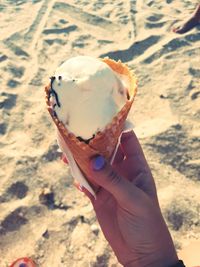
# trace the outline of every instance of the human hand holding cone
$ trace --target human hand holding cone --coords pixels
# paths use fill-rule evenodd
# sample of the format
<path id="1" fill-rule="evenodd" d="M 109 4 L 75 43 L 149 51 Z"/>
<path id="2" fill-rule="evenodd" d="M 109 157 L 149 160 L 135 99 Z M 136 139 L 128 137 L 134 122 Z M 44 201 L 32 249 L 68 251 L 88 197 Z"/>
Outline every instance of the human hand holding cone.
<path id="1" fill-rule="evenodd" d="M 79 167 L 81 172 L 88 181 L 88 179 L 85 174 L 87 171 L 88 167 L 87 163 L 88 159 L 95 155 L 100 154 L 104 156 L 107 160 L 111 160 L 112 157 L 118 143 L 119 138 L 124 129 L 126 120 L 131 107 L 133 103 L 137 88 L 137 82 L 135 77 L 128 67 L 120 61 L 117 62 L 108 58 L 105 58 L 101 60 L 108 65 L 111 69 L 121 77 L 126 80 L 126 98 L 125 102 L 123 106 L 112 118 L 110 122 L 106 124 L 104 128 L 96 132 L 90 139 L 85 142 L 79 138 L 61 121 L 59 119 L 54 109 L 52 104 L 51 97 L 52 84 L 50 84 L 45 87 L 46 97 L 46 102 L 48 110 L 58 130 L 58 138 L 60 143 L 61 149 L 65 151 L 65 147 L 67 148 L 76 163 Z M 87 180 L 84 185 L 82 180 L 82 185 L 87 188 L 90 193 L 94 195 L 93 189 L 89 186 L 87 187 Z M 94 99 L 94 101 L 98 101 L 98 99 Z M 82 119 L 80 113 L 80 120 Z"/>

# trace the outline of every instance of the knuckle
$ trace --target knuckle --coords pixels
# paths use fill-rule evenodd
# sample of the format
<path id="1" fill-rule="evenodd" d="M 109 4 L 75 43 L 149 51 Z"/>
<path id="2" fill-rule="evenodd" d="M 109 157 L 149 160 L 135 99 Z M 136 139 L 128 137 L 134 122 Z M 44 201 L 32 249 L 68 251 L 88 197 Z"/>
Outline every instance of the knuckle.
<path id="1" fill-rule="evenodd" d="M 119 185 L 121 181 L 121 177 L 111 168 L 110 167 L 107 171 L 108 182 L 109 186 L 117 186 Z"/>

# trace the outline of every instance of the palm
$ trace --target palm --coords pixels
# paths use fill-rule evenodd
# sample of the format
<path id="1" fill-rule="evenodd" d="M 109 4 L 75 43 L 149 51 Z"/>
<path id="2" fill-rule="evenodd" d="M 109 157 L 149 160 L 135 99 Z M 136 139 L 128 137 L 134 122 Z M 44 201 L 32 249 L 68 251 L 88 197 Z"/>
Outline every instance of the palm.
<path id="1" fill-rule="evenodd" d="M 116 255 L 126 255 L 126 261 L 127 259 L 127 253 L 129 249 L 127 245 L 122 236 L 121 229 L 121 228 L 124 229 L 119 224 L 118 218 L 124 216 L 121 214 L 121 210 L 117 203 L 117 202 L 113 196 L 109 193 L 103 189 L 100 193 L 101 195 L 101 201 L 97 201 L 97 202 L 93 204 L 96 214 L 98 220 L 102 230 L 105 236 L 112 248 Z M 121 262 L 123 262 L 123 259 L 120 259 Z M 117 236 L 117 241 L 116 239 Z M 131 250 L 130 253 L 131 255 Z"/>
<path id="2" fill-rule="evenodd" d="M 154 181 L 147 163 L 139 143 L 133 132 L 123 134 L 112 166 L 104 161 L 103 165 L 98 167 L 95 159 L 91 159 L 88 163 L 89 168 L 87 175 L 92 183 L 98 184 L 99 188 L 95 199 L 91 196 L 87 190 L 83 190 L 90 198 L 94 207 L 98 220 L 104 234 L 114 251 L 120 263 L 127 267 L 132 266 L 136 267 L 140 266 L 163 266 L 164 261 L 167 267 L 178 260 L 171 237 L 165 223 L 160 210 Z M 95 158 L 101 158 L 101 156 Z"/>
<path id="3" fill-rule="evenodd" d="M 112 247 L 116 255 L 120 255 L 120 261 L 124 263 L 124 258 L 126 261 L 137 260 L 133 257 L 137 257 L 136 248 L 140 250 L 139 246 L 145 242 L 148 243 L 148 240 L 144 240 L 144 236 L 138 235 L 138 227 L 142 228 L 139 233 L 148 229 L 148 220 L 144 219 L 143 213 L 143 208 L 140 207 L 140 203 L 137 203 L 137 207 L 134 214 L 121 207 L 111 193 L 110 193 L 103 188 L 101 188 L 98 193 L 97 199 L 92 201 L 99 223 L 106 238 Z M 144 194 L 144 198 L 147 206 L 153 201 L 158 206 L 155 185 L 151 173 L 145 160 L 141 155 L 142 151 L 135 151 L 141 148 L 139 147 L 135 147 L 134 153 L 130 151 L 125 141 L 119 147 L 113 164 L 113 168 L 118 174 L 136 185 Z M 134 239 L 129 240 L 128 237 L 133 235 L 134 230 Z M 141 248 L 141 252 L 145 253 L 144 248 Z"/>

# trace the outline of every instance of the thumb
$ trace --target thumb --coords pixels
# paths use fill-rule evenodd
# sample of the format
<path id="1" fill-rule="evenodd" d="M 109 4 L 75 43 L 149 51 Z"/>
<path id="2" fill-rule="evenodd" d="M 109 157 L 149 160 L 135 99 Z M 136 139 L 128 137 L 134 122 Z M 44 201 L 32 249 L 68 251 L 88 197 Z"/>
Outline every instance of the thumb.
<path id="1" fill-rule="evenodd" d="M 109 192 L 122 204 L 126 204 L 134 202 L 135 203 L 139 201 L 140 200 L 144 193 L 142 191 L 129 181 L 116 173 L 110 164 L 106 161 L 104 157 L 100 155 L 97 155 L 91 159 L 90 174 L 93 179 L 98 184 Z"/>

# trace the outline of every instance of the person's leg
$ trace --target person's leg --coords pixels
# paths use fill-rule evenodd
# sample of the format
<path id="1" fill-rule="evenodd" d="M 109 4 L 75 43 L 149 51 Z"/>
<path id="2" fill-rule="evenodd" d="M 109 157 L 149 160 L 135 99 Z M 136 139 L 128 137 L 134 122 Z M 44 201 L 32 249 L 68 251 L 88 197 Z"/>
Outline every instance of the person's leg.
<path id="1" fill-rule="evenodd" d="M 185 33 L 189 31 L 198 25 L 200 25 L 200 3 L 197 7 L 197 8 L 192 16 L 189 20 L 188 20 L 182 25 L 173 29 L 174 32 L 177 33 L 181 34 Z"/>

